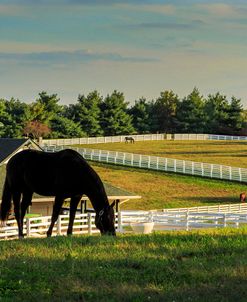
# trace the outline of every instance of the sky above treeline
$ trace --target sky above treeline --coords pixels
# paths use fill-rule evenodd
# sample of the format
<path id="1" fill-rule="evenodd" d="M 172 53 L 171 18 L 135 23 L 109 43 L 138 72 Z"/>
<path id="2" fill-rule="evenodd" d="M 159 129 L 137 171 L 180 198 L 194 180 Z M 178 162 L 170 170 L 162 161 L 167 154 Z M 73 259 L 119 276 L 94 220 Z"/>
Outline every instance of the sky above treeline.
<path id="1" fill-rule="evenodd" d="M 124 93 L 126 101 L 131 103 L 143 96 L 149 100 L 157 98 L 161 91 L 172 89 L 181 98 L 188 95 L 196 86 L 205 97 L 218 91 L 228 97 L 235 96 L 242 99 L 242 103 L 247 107 L 247 0 L 214 1 L 206 0 L 174 0 L 170 1 L 160 0 L 139 0 L 133 1 L 105 0 L 0 0 L 0 98 L 9 98 L 14 97 L 28 103 L 34 101 L 42 90 L 57 94 L 63 104 L 75 103 L 79 94 L 86 94 L 96 89 L 104 96 L 116 90 Z"/>

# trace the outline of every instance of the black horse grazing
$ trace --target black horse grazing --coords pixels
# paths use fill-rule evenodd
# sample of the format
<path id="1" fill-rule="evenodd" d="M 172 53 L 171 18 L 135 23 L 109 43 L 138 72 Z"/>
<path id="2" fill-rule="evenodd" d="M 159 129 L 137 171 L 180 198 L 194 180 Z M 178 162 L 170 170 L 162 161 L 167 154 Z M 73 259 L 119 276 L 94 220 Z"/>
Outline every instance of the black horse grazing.
<path id="1" fill-rule="evenodd" d="M 47 237 L 51 236 L 53 227 L 59 215 L 64 199 L 71 198 L 70 205 L 70 213 L 69 224 L 67 232 L 68 235 L 72 234 L 75 215 L 78 204 L 83 194 L 88 196 L 96 212 L 95 224 L 102 234 L 116 235 L 114 223 L 114 203 L 110 205 L 102 182 L 98 174 L 94 171 L 80 154 L 73 150 L 68 149 L 54 153 L 49 153 L 33 150 L 24 150 L 14 155 L 9 161 L 6 168 L 7 172 L 4 187 L 0 212 L 0 219 L 3 221 L 7 219 L 11 206 L 11 202 L 13 199 L 15 217 L 17 221 L 19 233 L 19 238 L 23 237 L 23 219 L 29 205 L 31 205 L 32 196 L 34 192 L 46 196 L 55 196 L 55 200 L 53 210 L 50 227 L 47 232 Z"/>
<path id="2" fill-rule="evenodd" d="M 134 143 L 135 141 L 133 137 L 125 137 L 125 143 L 131 142 L 129 143 Z"/>

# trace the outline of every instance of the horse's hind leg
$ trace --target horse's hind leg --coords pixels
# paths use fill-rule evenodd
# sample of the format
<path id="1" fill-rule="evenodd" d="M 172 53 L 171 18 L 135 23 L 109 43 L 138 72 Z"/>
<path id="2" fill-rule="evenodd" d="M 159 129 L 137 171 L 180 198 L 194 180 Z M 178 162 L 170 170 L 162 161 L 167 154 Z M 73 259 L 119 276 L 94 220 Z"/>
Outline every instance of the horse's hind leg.
<path id="1" fill-rule="evenodd" d="M 16 190 L 13 194 L 13 199 L 14 209 L 15 217 L 17 222 L 18 228 L 18 232 L 19 238 L 23 238 L 23 226 L 21 218 L 21 209 L 20 204 L 21 196 L 21 192 L 17 191 Z"/>
<path id="2" fill-rule="evenodd" d="M 21 224 L 23 229 L 23 220 L 27 210 L 28 206 L 31 205 L 32 197 L 32 195 L 33 193 L 29 191 L 25 191 L 23 194 L 23 195 L 21 203 Z"/>
<path id="3" fill-rule="evenodd" d="M 67 235 L 72 235 L 73 231 L 73 225 L 74 221 L 77 208 L 78 204 L 81 199 L 81 196 L 74 196 L 71 198 L 70 207 L 70 211 L 69 224 L 67 232 Z"/>
<path id="4" fill-rule="evenodd" d="M 56 195 L 54 204 L 53 208 L 53 212 L 52 215 L 51 222 L 50 226 L 47 232 L 47 237 L 50 237 L 52 235 L 52 231 L 55 223 L 57 220 L 63 203 L 64 199 L 65 198 L 57 196 Z"/>

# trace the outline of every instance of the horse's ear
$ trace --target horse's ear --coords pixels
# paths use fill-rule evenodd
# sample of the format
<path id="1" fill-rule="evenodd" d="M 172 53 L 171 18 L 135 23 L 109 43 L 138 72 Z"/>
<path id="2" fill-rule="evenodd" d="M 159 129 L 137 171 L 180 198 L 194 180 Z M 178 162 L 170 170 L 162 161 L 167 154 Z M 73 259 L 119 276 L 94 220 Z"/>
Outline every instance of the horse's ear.
<path id="1" fill-rule="evenodd" d="M 113 208 L 115 205 L 116 201 L 112 201 L 114 202 L 109 206 Z"/>

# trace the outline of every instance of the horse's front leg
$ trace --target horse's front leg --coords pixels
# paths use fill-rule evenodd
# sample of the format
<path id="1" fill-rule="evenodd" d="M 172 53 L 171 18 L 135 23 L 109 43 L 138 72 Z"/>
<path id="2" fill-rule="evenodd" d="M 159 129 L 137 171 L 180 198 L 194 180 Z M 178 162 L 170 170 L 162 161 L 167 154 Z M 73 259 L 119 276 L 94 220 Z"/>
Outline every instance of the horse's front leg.
<path id="1" fill-rule="evenodd" d="M 47 237 L 51 237 L 53 228 L 55 223 L 57 220 L 63 203 L 64 199 L 63 197 L 57 196 L 56 195 L 54 204 L 53 208 L 53 212 L 52 215 L 51 222 L 50 226 L 47 232 Z"/>
<path id="2" fill-rule="evenodd" d="M 70 207 L 70 212 L 69 223 L 67 233 L 67 235 L 72 235 L 73 231 L 73 225 L 74 221 L 77 208 L 79 201 L 80 203 L 81 197 L 82 196 L 74 196 L 71 198 Z"/>

